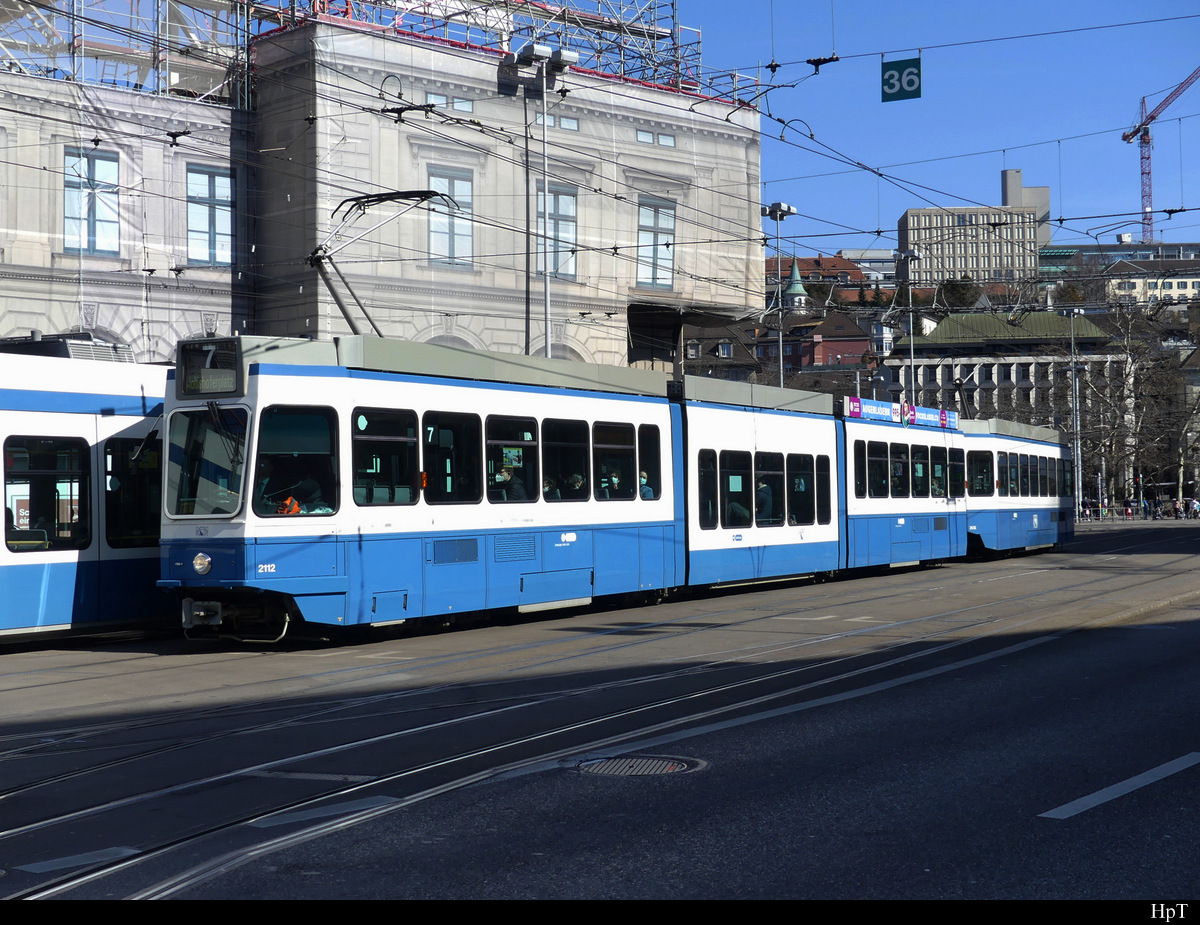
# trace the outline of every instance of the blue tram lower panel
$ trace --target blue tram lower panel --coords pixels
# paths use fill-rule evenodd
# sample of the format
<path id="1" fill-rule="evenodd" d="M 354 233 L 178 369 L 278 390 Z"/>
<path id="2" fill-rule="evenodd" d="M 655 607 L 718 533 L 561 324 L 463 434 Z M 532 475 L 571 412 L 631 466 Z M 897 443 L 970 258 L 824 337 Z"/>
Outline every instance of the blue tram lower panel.
<path id="1" fill-rule="evenodd" d="M 836 540 L 777 545 L 735 546 L 730 548 L 690 551 L 689 585 L 700 586 L 834 571 L 839 568 L 839 544 Z"/>
<path id="2" fill-rule="evenodd" d="M 1074 536 L 1072 512 L 1054 509 L 997 510 L 973 511 L 968 515 L 968 530 L 979 537 L 985 548 L 994 550 L 1017 549 L 1058 544 Z"/>
<path id="3" fill-rule="evenodd" d="M 437 536 L 381 535 L 298 538 L 240 543 L 195 542 L 175 543 L 163 547 L 163 586 L 199 602 L 207 593 L 226 602 L 239 595 L 250 605 L 262 591 L 290 595 L 306 621 L 336 624 L 383 623 L 421 616 L 587 600 L 595 596 L 676 586 L 682 579 L 682 544 L 674 524 L 635 525 L 495 533 L 459 533 Z M 195 574 L 191 561 L 199 551 L 212 557 L 212 570 L 202 578 Z"/>
<path id="4" fill-rule="evenodd" d="M 847 566 L 851 568 L 867 567 L 963 557 L 967 550 L 968 518 L 966 512 L 951 512 L 944 514 L 923 514 L 856 516 L 847 518 Z"/>
<path id="5" fill-rule="evenodd" d="M 26 562 L 5 566 L 0 577 L 0 633 L 51 628 L 77 628 L 104 623 L 134 623 L 163 612 L 164 598 L 153 588 L 159 565 L 155 558 L 131 557 L 105 561 L 102 567 L 96 560 L 44 562 Z"/>

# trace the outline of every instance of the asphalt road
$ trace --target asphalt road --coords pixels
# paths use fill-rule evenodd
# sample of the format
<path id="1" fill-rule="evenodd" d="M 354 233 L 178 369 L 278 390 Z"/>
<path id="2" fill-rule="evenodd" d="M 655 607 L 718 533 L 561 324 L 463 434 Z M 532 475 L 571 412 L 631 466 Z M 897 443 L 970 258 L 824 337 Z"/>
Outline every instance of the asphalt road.
<path id="1" fill-rule="evenodd" d="M 1114 898 L 1185 902 L 1200 884 L 1195 858 L 1200 757 L 1195 709 L 1200 700 L 1199 525 L 1140 524 L 1086 528 L 1067 551 L 718 594 L 647 609 L 594 611 L 436 635 L 390 637 L 355 645 L 300 645 L 264 649 L 158 641 L 23 648 L 0 656 L 0 705 L 6 717 L 0 744 L 0 892 L 7 896 L 229 898 Z"/>

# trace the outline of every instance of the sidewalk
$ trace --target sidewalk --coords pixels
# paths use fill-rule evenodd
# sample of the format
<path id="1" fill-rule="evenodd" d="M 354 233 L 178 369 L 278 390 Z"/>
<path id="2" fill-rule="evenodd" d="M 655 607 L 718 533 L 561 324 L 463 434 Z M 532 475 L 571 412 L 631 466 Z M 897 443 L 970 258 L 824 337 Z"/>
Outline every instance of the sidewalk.
<path id="1" fill-rule="evenodd" d="M 1102 519 L 1086 520 L 1076 520 L 1075 531 L 1098 530 L 1112 529 L 1117 527 L 1178 525 L 1182 527 L 1193 526 L 1200 528 L 1200 520 L 1190 520 L 1164 517 L 1158 520 L 1150 519 L 1144 519 L 1139 514 L 1129 518 L 1122 516 L 1109 516 Z"/>

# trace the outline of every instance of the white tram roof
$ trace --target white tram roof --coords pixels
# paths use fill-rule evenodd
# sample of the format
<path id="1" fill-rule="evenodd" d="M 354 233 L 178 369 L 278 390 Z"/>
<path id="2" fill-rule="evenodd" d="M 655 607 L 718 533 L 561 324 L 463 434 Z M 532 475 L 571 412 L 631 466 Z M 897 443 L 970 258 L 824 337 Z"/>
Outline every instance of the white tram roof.
<path id="1" fill-rule="evenodd" d="M 1055 429 L 1043 426 L 1026 424 L 995 418 L 984 420 L 962 420 L 960 417 L 959 426 L 963 432 L 968 434 L 1008 436 L 1024 440 L 1034 441 L 1065 445 L 1069 443 L 1067 436 Z"/>
<path id="2" fill-rule="evenodd" d="M 243 363 L 326 366 L 447 378 L 661 397 L 668 396 L 668 384 L 674 377 L 667 372 L 487 351 L 358 335 L 328 341 L 248 336 L 240 338 Z M 785 410 L 829 415 L 833 413 L 833 395 L 699 377 L 685 376 L 684 395 L 690 401 Z"/>

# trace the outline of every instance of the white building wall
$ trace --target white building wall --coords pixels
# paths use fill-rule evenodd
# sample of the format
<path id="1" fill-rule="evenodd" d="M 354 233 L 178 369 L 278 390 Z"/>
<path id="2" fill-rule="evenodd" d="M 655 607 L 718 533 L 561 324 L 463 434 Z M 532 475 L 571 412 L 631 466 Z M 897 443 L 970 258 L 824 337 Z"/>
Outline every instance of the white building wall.
<path id="1" fill-rule="evenodd" d="M 512 70 L 497 54 L 322 24 L 312 24 L 267 38 L 258 44 L 261 207 L 272 230 L 266 248 L 275 271 L 261 292 L 259 333 L 335 335 L 349 329 L 332 299 L 303 259 L 329 235 L 345 212 L 333 213 L 347 197 L 397 190 L 424 190 L 450 177 L 470 191 L 471 213 L 452 218 L 468 254 L 450 261 L 433 254 L 432 226 L 446 221 L 424 205 L 380 203 L 329 244 L 334 248 L 393 214 L 398 217 L 333 256 L 385 334 L 421 341 L 438 340 L 518 353 L 526 349 L 526 284 L 529 280 L 530 346 L 535 354 L 544 350 L 543 290 L 536 249 L 531 273 L 526 274 L 527 198 L 542 181 L 541 81 L 535 68 Z M 594 362 L 627 363 L 628 313 L 646 303 L 671 313 L 697 309 L 745 316 L 757 310 L 759 248 L 757 114 L 752 110 L 587 74 L 569 72 L 554 77 L 546 103 L 554 122 L 546 127 L 550 190 L 574 196 L 576 249 L 569 273 L 551 279 L 552 342 L 557 352 Z M 655 286 L 639 278 L 639 220 L 647 203 L 674 208 L 672 246 L 656 254 L 671 265 Z M 432 98 L 440 104 L 434 112 L 381 113 L 383 109 L 424 106 Z M 643 247 L 643 276 L 652 251 Z"/>
<path id="2" fill-rule="evenodd" d="M 237 267 L 189 265 L 187 240 L 188 168 L 199 165 L 232 174 L 248 140 L 228 108 L 5 72 L 0 79 L 0 144 L 4 150 L 0 174 L 7 195 L 0 197 L 0 336 L 23 336 L 35 329 L 51 333 L 85 330 L 105 340 L 130 345 L 139 359 L 168 359 L 178 338 L 210 329 L 226 332 L 245 321 L 246 301 L 234 295 Z M 68 175 L 68 154 L 76 154 L 81 162 L 110 164 L 116 184 L 83 206 L 84 213 L 106 215 L 115 201 L 115 235 L 82 240 L 68 233 L 66 215 L 71 188 L 87 187 L 85 180 Z M 185 131 L 174 143 L 168 133 Z M 244 227 L 235 237 L 246 240 Z"/>

